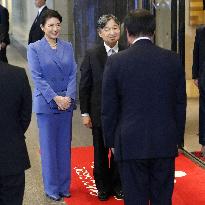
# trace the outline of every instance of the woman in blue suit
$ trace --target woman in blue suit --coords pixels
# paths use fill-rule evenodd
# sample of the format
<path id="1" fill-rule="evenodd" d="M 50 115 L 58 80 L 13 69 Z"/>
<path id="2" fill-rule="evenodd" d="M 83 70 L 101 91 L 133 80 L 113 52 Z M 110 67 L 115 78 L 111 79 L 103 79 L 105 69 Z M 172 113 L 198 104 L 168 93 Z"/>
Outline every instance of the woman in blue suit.
<path id="1" fill-rule="evenodd" d="M 41 21 L 41 27 L 45 34 L 44 38 L 28 46 L 28 62 L 32 77 L 35 86 L 33 100 L 33 109 L 37 116 L 37 120 L 39 131 L 39 136 L 41 155 L 43 181 L 44 185 L 45 193 L 48 197 L 54 200 L 59 200 L 63 197 L 70 197 L 70 182 L 71 178 L 70 173 L 70 157 L 72 126 L 73 101 L 75 100 L 76 90 L 76 66 L 71 43 L 66 42 L 58 38 L 60 33 L 62 18 L 58 12 L 53 10 L 47 10 L 43 15 Z"/>

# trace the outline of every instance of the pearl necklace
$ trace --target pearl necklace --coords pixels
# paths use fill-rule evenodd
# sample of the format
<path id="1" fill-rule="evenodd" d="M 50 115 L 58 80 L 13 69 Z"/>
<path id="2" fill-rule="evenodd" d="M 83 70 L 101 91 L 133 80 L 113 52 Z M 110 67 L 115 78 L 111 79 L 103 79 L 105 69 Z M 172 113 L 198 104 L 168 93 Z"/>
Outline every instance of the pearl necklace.
<path id="1" fill-rule="evenodd" d="M 53 43 L 48 42 L 49 44 L 52 48 L 56 48 L 57 46 L 57 42 L 53 44 Z"/>
<path id="2" fill-rule="evenodd" d="M 57 40 L 55 43 L 51 42 L 47 39 L 46 39 L 51 48 L 56 48 L 57 46 Z"/>

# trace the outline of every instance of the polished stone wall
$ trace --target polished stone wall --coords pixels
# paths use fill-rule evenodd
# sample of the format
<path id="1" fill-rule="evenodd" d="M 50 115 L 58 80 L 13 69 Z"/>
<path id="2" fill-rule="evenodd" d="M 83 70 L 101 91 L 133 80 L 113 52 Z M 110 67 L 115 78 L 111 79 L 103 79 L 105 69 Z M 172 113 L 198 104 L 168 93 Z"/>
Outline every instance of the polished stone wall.
<path id="1" fill-rule="evenodd" d="M 156 7 L 155 11 L 156 17 L 156 28 L 155 43 L 159 46 L 167 49 L 171 49 L 171 0 L 167 1 L 163 0 L 156 0 Z"/>
<path id="2" fill-rule="evenodd" d="M 4 5 L 8 8 L 10 15 L 10 33 L 11 39 L 12 39 L 20 45 L 24 47 L 28 46 L 27 45 L 28 37 L 31 26 L 37 14 L 38 10 L 35 6 L 34 4 L 34 0 L 4 0 Z M 59 13 L 63 16 L 62 29 L 62 33 L 61 38 L 68 40 L 73 41 L 73 4 L 72 6 L 73 0 L 47 0 L 46 3 L 48 7 L 49 8 L 54 9 L 59 11 Z"/>
<path id="3" fill-rule="evenodd" d="M 63 17 L 62 24 L 61 36 L 60 37 L 65 40 L 73 41 L 73 4 L 72 6 L 73 0 L 53 0 L 53 8 L 58 11 L 62 16 Z"/>
<path id="4" fill-rule="evenodd" d="M 12 37 L 21 44 L 25 46 L 27 45 L 29 31 L 32 24 L 36 16 L 38 11 L 34 4 L 34 1 L 32 0 L 17 0 L 19 1 L 13 0 L 7 0 L 7 2 L 10 2 L 11 6 L 11 8 L 9 8 L 10 16 L 10 29 L 11 37 Z M 53 0 L 47 0 L 46 2 L 49 8 L 53 8 Z"/>

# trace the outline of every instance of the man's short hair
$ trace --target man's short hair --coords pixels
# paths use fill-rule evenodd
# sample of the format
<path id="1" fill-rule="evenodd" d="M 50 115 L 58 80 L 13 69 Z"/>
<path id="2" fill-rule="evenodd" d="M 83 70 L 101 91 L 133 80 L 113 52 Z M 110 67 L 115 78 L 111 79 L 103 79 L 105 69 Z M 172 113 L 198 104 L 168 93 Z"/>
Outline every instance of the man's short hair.
<path id="1" fill-rule="evenodd" d="M 152 36 L 154 33 L 156 27 L 156 23 L 154 15 L 151 14 L 148 10 L 142 9 L 139 9 L 132 11 L 125 17 L 124 24 L 124 29 L 128 31 L 129 35 L 136 36 Z"/>
<path id="2" fill-rule="evenodd" d="M 97 24 L 97 30 L 102 29 L 106 26 L 107 22 L 111 20 L 112 18 L 115 22 L 115 23 L 119 25 L 120 27 L 120 23 L 118 19 L 117 20 L 117 16 L 116 18 L 113 14 L 105 14 L 107 15 L 103 15 L 98 19 Z"/>

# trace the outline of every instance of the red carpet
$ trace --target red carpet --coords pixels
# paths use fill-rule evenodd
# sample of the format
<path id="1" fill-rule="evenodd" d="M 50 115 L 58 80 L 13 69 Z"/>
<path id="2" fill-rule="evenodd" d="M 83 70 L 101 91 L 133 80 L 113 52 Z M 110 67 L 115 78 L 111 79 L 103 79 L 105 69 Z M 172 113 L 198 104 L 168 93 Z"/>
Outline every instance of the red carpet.
<path id="1" fill-rule="evenodd" d="M 125 203 L 121 200 L 117 200 L 112 196 L 108 201 L 100 202 L 96 196 L 97 192 L 93 179 L 93 163 L 93 151 L 92 147 L 81 147 L 79 148 L 72 148 L 72 176 L 71 193 L 72 197 L 65 200 L 68 205 L 102 205 L 100 204 L 109 205 L 122 205 Z M 176 179 L 175 188 L 173 198 L 173 205 L 205 205 L 205 170 L 199 167 L 190 160 L 185 157 L 181 154 L 176 161 L 176 173 L 175 171 Z"/>
<path id="2" fill-rule="evenodd" d="M 205 162 L 205 158 L 201 156 L 203 155 L 202 154 L 201 151 L 195 151 L 197 152 L 192 152 L 193 155 L 200 160 L 204 162 Z"/>
<path id="3" fill-rule="evenodd" d="M 174 192 L 173 200 L 173 204 L 176 205 L 201 205 L 205 204 L 205 170 L 202 168 L 198 166 L 189 159 L 182 155 L 181 155 L 177 158 L 176 163 L 176 171 L 182 171 L 186 173 L 186 176 L 182 177 L 176 177 L 176 181 Z M 176 176 L 176 172 L 175 175 Z"/>

